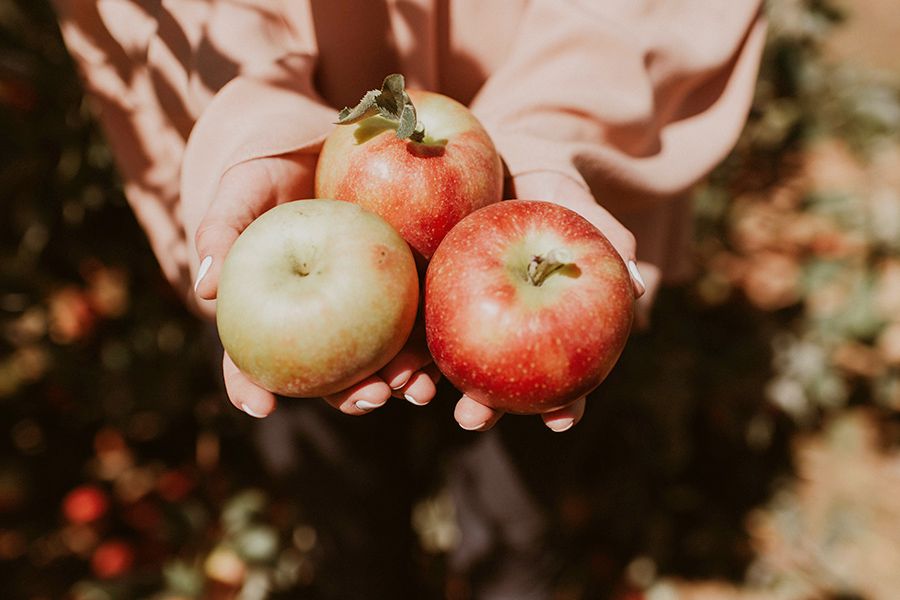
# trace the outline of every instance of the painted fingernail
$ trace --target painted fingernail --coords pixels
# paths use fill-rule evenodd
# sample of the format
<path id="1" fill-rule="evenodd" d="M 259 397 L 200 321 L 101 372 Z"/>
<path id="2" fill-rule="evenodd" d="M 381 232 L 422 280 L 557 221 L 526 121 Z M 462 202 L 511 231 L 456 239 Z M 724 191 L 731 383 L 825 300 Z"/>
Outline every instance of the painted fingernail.
<path id="1" fill-rule="evenodd" d="M 404 398 L 409 402 L 417 406 L 423 406 L 428 403 L 421 403 L 418 401 L 411 395 L 407 393 L 408 394 L 404 394 Z"/>
<path id="2" fill-rule="evenodd" d="M 475 431 L 479 430 L 487 425 L 487 421 L 485 421 L 473 427 L 468 427 L 464 425 L 460 424 L 460 427 L 465 430 L 470 431 Z"/>
<path id="3" fill-rule="evenodd" d="M 390 386 L 392 390 L 398 390 L 405 386 L 409 381 L 411 377 L 412 373 L 410 373 L 405 377 L 398 383 L 394 385 Z"/>
<path id="4" fill-rule="evenodd" d="M 375 404 L 364 400 L 360 400 L 356 402 L 355 401 L 355 405 L 358 409 L 366 411 L 372 410 L 379 407 L 384 404 Z"/>
<path id="5" fill-rule="evenodd" d="M 553 431 L 559 433 L 564 432 L 572 428 L 575 422 L 574 418 L 569 418 L 556 421 L 554 421 L 547 426 Z"/>
<path id="6" fill-rule="evenodd" d="M 194 291 L 196 292 L 199 285 L 203 279 L 207 274 L 211 266 L 212 262 L 212 256 L 206 256 L 201 262 L 199 266 L 197 277 L 194 286 Z"/>
<path id="7" fill-rule="evenodd" d="M 633 280 L 638 283 L 640 288 L 639 292 L 639 296 L 643 294 L 646 290 L 646 286 L 637 266 L 636 262 L 634 260 L 630 260 L 627 264 L 628 270 Z"/>
<path id="8" fill-rule="evenodd" d="M 241 410 L 252 417 L 260 419 L 265 417 L 267 415 L 256 413 L 246 405 L 241 403 Z"/>

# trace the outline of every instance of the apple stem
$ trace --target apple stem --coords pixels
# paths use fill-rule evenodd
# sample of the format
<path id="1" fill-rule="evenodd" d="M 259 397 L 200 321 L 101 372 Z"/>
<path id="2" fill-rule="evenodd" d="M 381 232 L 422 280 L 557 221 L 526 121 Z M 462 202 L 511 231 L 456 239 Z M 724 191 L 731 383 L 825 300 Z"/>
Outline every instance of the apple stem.
<path id="1" fill-rule="evenodd" d="M 561 248 L 555 248 L 542 255 L 537 255 L 533 256 L 527 267 L 527 275 L 529 282 L 535 286 L 540 287 L 551 274 L 569 265 L 573 264 L 571 254 L 568 250 Z"/>
<path id="2" fill-rule="evenodd" d="M 381 89 L 368 91 L 354 108 L 346 107 L 339 112 L 337 124 L 344 125 L 353 124 L 374 116 L 379 116 L 397 124 L 396 135 L 399 140 L 409 139 L 422 144 L 426 138 L 424 127 L 418 122 L 415 108 L 408 94 L 404 89 L 405 80 L 402 74 L 391 74 L 384 79 Z"/>

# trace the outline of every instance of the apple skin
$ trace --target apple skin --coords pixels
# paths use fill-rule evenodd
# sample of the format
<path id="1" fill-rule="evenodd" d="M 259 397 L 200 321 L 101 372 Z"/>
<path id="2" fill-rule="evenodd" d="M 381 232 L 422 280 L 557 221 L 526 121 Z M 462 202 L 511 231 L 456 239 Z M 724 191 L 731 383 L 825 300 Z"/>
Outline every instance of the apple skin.
<path id="1" fill-rule="evenodd" d="M 337 126 L 327 137 L 318 160 L 315 181 L 316 196 L 343 200 L 359 204 L 386 219 L 423 258 L 430 258 L 447 232 L 465 216 L 477 209 L 500 200 L 502 195 L 503 175 L 501 160 L 488 134 L 470 111 L 463 105 L 441 94 L 410 89 L 409 95 L 416 108 L 418 120 L 426 129 L 425 143 L 397 139 L 394 125 L 380 117 L 372 117 L 354 125 Z M 445 143 L 428 142 L 445 139 Z"/>
<path id="2" fill-rule="evenodd" d="M 291 397 L 319 397 L 342 391 L 380 369 L 396 355 L 407 340 L 415 320 L 418 301 L 418 277 L 412 251 L 396 231 L 380 217 L 353 204 L 331 200 L 302 200 L 276 206 L 253 221 L 235 242 L 224 263 L 217 295 L 217 324 L 223 346 L 239 369 L 258 385 L 274 393 Z"/>
<path id="3" fill-rule="evenodd" d="M 518 414 L 538 414 L 564 407 L 597 387 L 613 368 L 627 341 L 633 317 L 634 294 L 630 277 L 620 256 L 601 232 L 574 211 L 549 202 L 509 200 L 483 208 L 465 218 L 447 235 L 430 262 L 425 283 L 425 323 L 427 344 L 439 369 L 455 387 L 478 402 L 495 409 Z M 539 287 L 527 279 L 528 262 L 551 251 L 567 253 L 572 264 L 548 275 Z"/>

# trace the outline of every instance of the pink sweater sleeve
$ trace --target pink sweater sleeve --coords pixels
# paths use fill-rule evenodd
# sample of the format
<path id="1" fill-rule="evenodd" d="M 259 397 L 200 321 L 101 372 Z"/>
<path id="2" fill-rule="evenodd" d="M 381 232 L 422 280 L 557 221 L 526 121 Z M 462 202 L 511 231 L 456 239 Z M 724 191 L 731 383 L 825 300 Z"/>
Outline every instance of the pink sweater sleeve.
<path id="1" fill-rule="evenodd" d="M 584 0 L 533 0 L 522 20 L 517 39 L 505 63 L 492 74 L 471 105 L 493 137 L 513 177 L 533 171 L 558 171 L 588 185 L 600 203 L 616 212 L 639 208 L 650 200 L 678 195 L 708 172 L 733 147 L 749 109 L 766 29 L 758 0 L 713 3 L 696 0 L 622 0 L 599 2 Z"/>
<path id="2" fill-rule="evenodd" d="M 322 137 L 331 127 L 335 112 L 321 101 L 311 82 L 315 58 L 314 36 L 300 3 L 292 3 L 281 12 L 269 11 L 266 0 L 161 3 L 126 0 L 54 0 L 64 40 L 77 64 L 118 165 L 127 198 L 146 233 L 167 279 L 192 303 L 192 265 L 197 266 L 192 238 L 222 174 L 234 165 L 260 157 L 292 152 L 317 152 Z"/>

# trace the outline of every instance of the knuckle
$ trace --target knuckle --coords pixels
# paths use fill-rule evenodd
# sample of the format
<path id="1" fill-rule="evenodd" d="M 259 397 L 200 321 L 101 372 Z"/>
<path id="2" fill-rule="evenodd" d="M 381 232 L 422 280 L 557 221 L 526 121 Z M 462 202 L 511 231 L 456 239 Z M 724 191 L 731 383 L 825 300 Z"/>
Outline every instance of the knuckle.
<path id="1" fill-rule="evenodd" d="M 209 217 L 205 217 L 198 226 L 194 236 L 195 247 L 197 248 L 199 254 L 204 254 L 204 250 L 208 247 L 207 241 L 211 231 L 213 231 L 218 225 L 215 220 Z"/>

